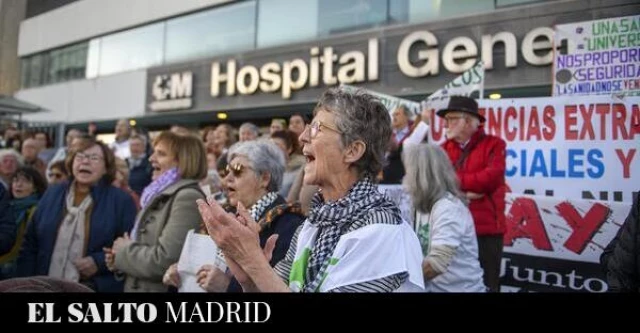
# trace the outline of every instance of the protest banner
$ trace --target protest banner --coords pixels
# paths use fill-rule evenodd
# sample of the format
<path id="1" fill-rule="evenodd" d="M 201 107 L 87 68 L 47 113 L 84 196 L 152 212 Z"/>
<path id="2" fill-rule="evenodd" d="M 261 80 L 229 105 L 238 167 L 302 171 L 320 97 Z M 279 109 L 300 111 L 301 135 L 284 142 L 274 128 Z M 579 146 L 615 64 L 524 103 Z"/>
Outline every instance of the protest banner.
<path id="1" fill-rule="evenodd" d="M 640 159 L 638 155 L 640 130 L 640 97 L 617 98 L 609 96 L 585 96 L 578 100 L 570 97 L 556 97 L 491 100 L 479 100 L 480 111 L 487 119 L 484 128 L 487 133 L 503 138 L 507 142 L 506 163 L 507 182 L 512 192 L 543 195 L 574 199 L 596 199 L 608 201 L 631 202 L 633 193 L 640 187 Z M 443 120 L 432 114 L 430 136 L 430 142 L 443 142 L 445 134 Z"/>
<path id="2" fill-rule="evenodd" d="M 599 258 L 607 244 L 612 240 L 625 220 L 631 208 L 631 203 L 609 202 L 577 199 L 569 200 L 558 198 L 507 193 L 505 214 L 506 218 L 506 232 L 504 236 L 504 251 L 502 259 L 500 276 L 503 292 L 520 292 L 524 291 L 547 292 L 606 292 L 608 288 L 604 271 L 599 262 Z M 379 190 L 398 204 L 406 221 L 413 224 L 413 217 L 405 217 L 413 212 L 410 195 L 403 190 L 401 185 L 380 185 Z"/>
<path id="3" fill-rule="evenodd" d="M 599 262 L 600 256 L 607 245 L 614 237 L 625 220 L 632 204 L 589 200 L 566 200 L 548 197 L 519 195 L 508 193 L 506 203 L 506 223 L 507 231 L 504 237 L 504 251 L 500 274 L 503 291 L 530 291 L 547 292 L 551 291 L 572 292 L 606 292 L 608 288 L 603 268 Z"/>
<path id="4" fill-rule="evenodd" d="M 640 15 L 636 15 L 559 25 L 555 25 L 555 34 L 554 41 L 556 49 L 554 61 L 553 72 L 553 96 L 578 95 L 640 95 Z"/>

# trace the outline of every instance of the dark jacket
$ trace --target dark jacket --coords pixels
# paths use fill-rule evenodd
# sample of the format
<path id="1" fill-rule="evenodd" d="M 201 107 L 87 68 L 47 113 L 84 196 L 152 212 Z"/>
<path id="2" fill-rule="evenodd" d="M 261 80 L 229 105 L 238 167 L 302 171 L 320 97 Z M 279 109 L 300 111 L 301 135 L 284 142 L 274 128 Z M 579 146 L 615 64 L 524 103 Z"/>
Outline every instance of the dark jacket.
<path id="1" fill-rule="evenodd" d="M 116 280 L 112 272 L 108 270 L 105 264 L 105 255 L 102 247 L 111 247 L 114 240 L 126 232 L 130 232 L 134 222 L 136 211 L 135 205 L 130 195 L 116 188 L 101 181 L 98 185 L 92 187 L 90 193 L 93 201 L 89 223 L 88 238 L 85 242 L 86 250 L 85 255 L 92 257 L 97 265 L 98 271 L 90 281 L 99 292 L 121 292 L 123 288 L 123 283 Z M 50 262 L 57 236 L 58 227 L 64 218 L 65 203 L 70 184 L 68 181 L 58 185 L 50 186 L 44 194 L 29 225 L 18 260 L 18 276 L 48 275 Z"/>
<path id="2" fill-rule="evenodd" d="M 403 144 L 406 139 L 411 136 L 413 128 L 413 124 L 410 122 L 408 126 L 409 130 L 407 133 L 399 142 L 395 142 L 395 134 L 392 134 L 395 144 L 387 151 L 385 164 L 383 168 L 381 184 L 400 184 L 406 172 L 404 166 L 402 159 Z"/>
<path id="3" fill-rule="evenodd" d="M 261 227 L 259 235 L 260 241 L 260 245 L 263 249 L 267 240 L 272 235 L 277 234 L 278 238 L 272 256 L 270 264 L 273 268 L 278 262 L 284 258 L 288 250 L 292 238 L 295 232 L 305 219 L 299 204 L 287 204 L 283 197 L 279 196 L 269 207 L 258 222 Z M 243 291 L 241 286 L 234 277 L 227 288 L 227 292 L 241 292 Z"/>
<path id="4" fill-rule="evenodd" d="M 152 180 L 152 167 L 146 156 L 145 156 L 139 165 L 132 168 L 130 168 L 129 179 L 129 187 L 136 193 L 141 196 L 144 188 L 150 184 Z M 126 163 L 131 163 L 129 158 Z"/>
<path id="5" fill-rule="evenodd" d="M 609 291 L 620 292 L 640 292 L 640 195 L 638 195 L 632 206 L 628 216 L 616 235 L 607 246 L 601 255 L 600 260 L 602 266 L 605 270 Z"/>
<path id="6" fill-rule="evenodd" d="M 0 255 L 4 254 L 10 251 L 15 241 L 16 237 L 17 227 L 15 222 L 13 219 L 13 211 L 10 205 L 10 199 L 9 192 L 0 183 Z"/>
<path id="7" fill-rule="evenodd" d="M 506 185 L 505 177 L 506 161 L 506 144 L 504 140 L 495 136 L 485 134 L 481 127 L 470 139 L 463 150 L 459 143 L 451 139 L 445 141 L 442 145 L 454 167 L 460 183 L 460 187 L 463 192 L 471 192 L 484 195 L 482 198 L 470 200 L 469 209 L 473 217 L 477 235 L 500 235 L 505 233 L 505 207 Z"/>

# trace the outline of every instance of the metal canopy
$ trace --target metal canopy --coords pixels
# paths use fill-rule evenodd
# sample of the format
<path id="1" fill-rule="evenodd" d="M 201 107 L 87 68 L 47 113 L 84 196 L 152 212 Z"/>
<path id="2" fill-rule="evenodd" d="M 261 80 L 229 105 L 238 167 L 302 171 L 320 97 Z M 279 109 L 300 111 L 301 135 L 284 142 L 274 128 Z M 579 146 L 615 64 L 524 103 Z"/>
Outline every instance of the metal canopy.
<path id="1" fill-rule="evenodd" d="M 47 111 L 47 110 L 41 107 L 18 99 L 11 96 L 0 95 L 0 116 L 11 115 L 17 115 L 30 114 L 38 112 Z"/>

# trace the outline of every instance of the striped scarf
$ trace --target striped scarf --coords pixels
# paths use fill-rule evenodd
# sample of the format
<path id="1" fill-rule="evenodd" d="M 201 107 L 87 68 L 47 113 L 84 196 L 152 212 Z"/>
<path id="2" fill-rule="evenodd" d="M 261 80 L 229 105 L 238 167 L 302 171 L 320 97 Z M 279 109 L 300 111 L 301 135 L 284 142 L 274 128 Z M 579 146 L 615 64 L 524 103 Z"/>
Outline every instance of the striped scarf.
<path id="1" fill-rule="evenodd" d="M 252 217 L 254 221 L 258 222 L 268 207 L 270 207 L 274 201 L 278 198 L 278 193 L 274 192 L 269 192 L 264 195 L 250 208 L 249 213 L 251 217 Z"/>
<path id="2" fill-rule="evenodd" d="M 357 182 L 345 196 L 334 202 L 325 202 L 320 192 L 316 193 L 312 200 L 310 213 L 307 221 L 319 229 L 318 235 L 313 247 L 308 263 L 307 282 L 304 287 L 305 292 L 314 292 L 322 281 L 330 261 L 331 256 L 341 236 L 346 233 L 353 224 L 364 225 L 364 221 L 369 220 L 373 223 L 395 224 L 402 223 L 401 212 L 393 202 L 377 190 L 377 186 L 371 182 L 368 177 Z"/>

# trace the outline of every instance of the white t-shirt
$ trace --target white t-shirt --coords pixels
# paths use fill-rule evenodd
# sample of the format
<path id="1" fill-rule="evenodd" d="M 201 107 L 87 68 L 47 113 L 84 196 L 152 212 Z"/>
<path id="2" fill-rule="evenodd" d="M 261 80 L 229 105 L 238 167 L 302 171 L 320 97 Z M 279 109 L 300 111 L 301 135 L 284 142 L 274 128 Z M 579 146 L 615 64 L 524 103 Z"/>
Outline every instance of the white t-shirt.
<path id="1" fill-rule="evenodd" d="M 129 141 L 128 139 L 126 140 L 118 143 L 117 141 L 113 141 L 109 146 L 109 148 L 113 150 L 116 157 L 118 157 L 124 160 L 125 160 L 131 156 L 131 154 L 129 146 Z"/>
<path id="2" fill-rule="evenodd" d="M 473 219 L 469 210 L 461 200 L 448 192 L 444 197 L 435 203 L 430 214 L 417 212 L 416 221 L 416 231 L 422 247 L 425 258 L 433 245 L 447 245 L 455 248 L 455 253 L 446 271 L 430 280 L 425 280 L 425 291 L 430 292 L 486 292 L 483 280 L 483 272 L 479 264 L 477 239 Z"/>

